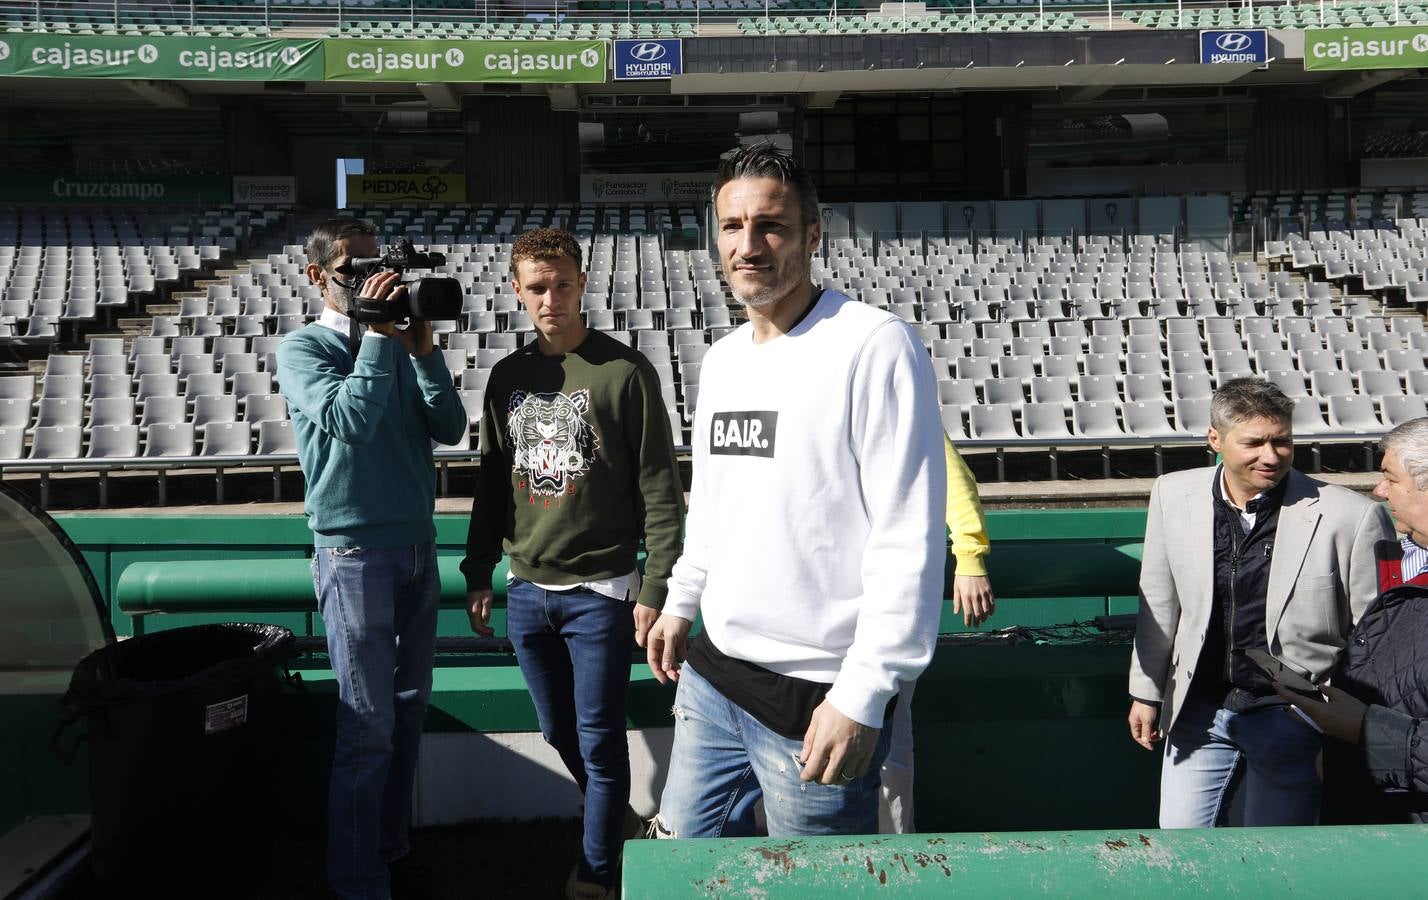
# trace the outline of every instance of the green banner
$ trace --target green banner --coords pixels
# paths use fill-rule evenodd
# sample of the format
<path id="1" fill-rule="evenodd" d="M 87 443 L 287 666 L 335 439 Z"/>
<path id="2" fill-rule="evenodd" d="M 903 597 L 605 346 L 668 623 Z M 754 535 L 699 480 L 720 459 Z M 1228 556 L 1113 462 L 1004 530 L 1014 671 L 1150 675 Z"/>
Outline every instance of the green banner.
<path id="1" fill-rule="evenodd" d="M 370 82 L 492 82 L 603 83 L 606 79 L 607 42 L 594 40 L 506 41 L 479 40 L 459 41 L 423 40 L 386 41 L 334 39 L 324 41 L 326 80 Z"/>
<path id="2" fill-rule="evenodd" d="M 1329 29 L 1308 29 L 1305 33 L 1304 63 L 1307 70 L 1366 70 L 1428 67 L 1428 25 L 1422 26 L 1368 27 Z"/>
<path id="3" fill-rule="evenodd" d="M 0 204 L 40 204 L 63 203 L 92 204 L 121 203 L 125 204 L 146 203 L 160 205 L 228 203 L 233 201 L 233 179 L 226 176 L 114 176 L 55 175 L 0 177 Z"/>
<path id="4" fill-rule="evenodd" d="M 83 78 L 118 78 L 156 80 L 320 81 L 324 78 L 321 40 L 228 39 L 145 36 L 90 36 L 36 33 L 0 35 L 0 76 Z"/>

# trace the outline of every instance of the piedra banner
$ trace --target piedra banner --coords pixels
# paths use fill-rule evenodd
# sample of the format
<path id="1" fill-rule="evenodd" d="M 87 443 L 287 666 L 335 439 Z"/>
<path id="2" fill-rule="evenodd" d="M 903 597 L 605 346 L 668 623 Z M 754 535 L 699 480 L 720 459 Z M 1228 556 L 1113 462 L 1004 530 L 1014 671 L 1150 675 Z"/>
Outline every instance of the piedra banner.
<path id="1" fill-rule="evenodd" d="M 1398 26 L 1394 27 L 1365 27 L 1333 29 L 1309 29 L 1305 31 L 1304 64 L 1306 70 L 1364 70 L 1417 68 L 1428 67 L 1428 26 Z"/>
<path id="2" fill-rule="evenodd" d="M 0 76 L 75 78 L 114 78 L 154 80 L 319 81 L 323 79 L 323 57 L 320 40 L 229 39 L 146 36 L 99 36 L 33 33 L 0 35 Z"/>
<path id="3" fill-rule="evenodd" d="M 326 80 L 366 82 L 468 82 L 605 83 L 607 70 L 607 42 L 596 40 L 506 41 L 479 40 L 459 41 L 427 40 L 403 40 L 393 41 L 333 39 L 324 42 Z"/>

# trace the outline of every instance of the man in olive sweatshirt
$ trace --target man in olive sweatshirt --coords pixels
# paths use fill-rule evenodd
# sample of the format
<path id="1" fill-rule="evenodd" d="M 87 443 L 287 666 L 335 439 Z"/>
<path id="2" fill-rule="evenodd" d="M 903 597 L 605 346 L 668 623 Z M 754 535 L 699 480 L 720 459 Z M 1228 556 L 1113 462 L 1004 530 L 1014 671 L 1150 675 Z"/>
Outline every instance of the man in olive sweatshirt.
<path id="1" fill-rule="evenodd" d="M 642 354 L 585 325 L 579 309 L 587 277 L 581 271 L 581 248 L 573 236 L 557 229 L 538 229 L 521 235 L 512 251 L 512 284 L 536 330 L 537 340 L 497 363 L 487 384 L 481 429 L 481 472 L 473 504 L 464 571 L 473 631 L 490 636 L 491 576 L 505 549 L 511 559 L 507 590 L 507 628 L 547 742 L 555 748 L 585 795 L 583 854 L 566 888 L 572 898 L 604 898 L 614 886 L 631 785 L 625 713 L 633 641 L 641 644 L 664 603 L 670 571 L 679 553 L 684 500 L 657 371 Z M 648 553 L 643 578 L 635 563 L 642 536 Z"/>

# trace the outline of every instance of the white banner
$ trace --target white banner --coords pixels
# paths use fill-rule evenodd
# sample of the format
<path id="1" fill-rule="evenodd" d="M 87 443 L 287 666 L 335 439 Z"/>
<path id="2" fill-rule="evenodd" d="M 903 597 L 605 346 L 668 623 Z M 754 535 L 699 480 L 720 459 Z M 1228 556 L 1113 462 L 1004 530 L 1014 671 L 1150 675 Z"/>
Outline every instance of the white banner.
<path id="1" fill-rule="evenodd" d="M 716 178 L 716 173 L 636 173 L 632 174 L 581 174 L 581 198 L 583 202 L 621 203 L 660 202 L 700 203 L 708 201 L 711 188 Z"/>
<path id="2" fill-rule="evenodd" d="M 233 176 L 233 202 L 243 205 L 292 205 L 296 203 L 296 179 L 292 176 Z"/>

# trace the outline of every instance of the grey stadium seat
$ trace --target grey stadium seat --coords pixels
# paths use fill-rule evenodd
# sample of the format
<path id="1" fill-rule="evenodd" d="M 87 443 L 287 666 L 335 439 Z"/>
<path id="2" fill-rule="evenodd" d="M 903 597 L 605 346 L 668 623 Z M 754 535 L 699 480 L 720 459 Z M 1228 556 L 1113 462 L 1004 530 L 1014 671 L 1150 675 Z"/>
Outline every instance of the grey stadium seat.
<path id="1" fill-rule="evenodd" d="M 1025 438 L 1045 441 L 1072 437 L 1066 421 L 1067 407 L 1058 401 L 1044 403 L 1030 403 L 1022 405 L 1022 431 Z M 1035 382 L 1032 389 L 1035 393 Z"/>
<path id="2" fill-rule="evenodd" d="M 259 423 L 257 429 L 257 443 L 256 454 L 261 455 L 291 455 L 296 453 L 296 444 L 291 422 L 286 420 L 266 420 Z"/>
<path id="3" fill-rule="evenodd" d="M 0 460 L 18 460 L 23 458 L 23 452 L 25 432 L 24 427 L 0 427 Z"/>
<path id="4" fill-rule="evenodd" d="M 1321 414 L 1318 400 L 1311 397 L 1297 397 L 1295 401 L 1295 405 L 1292 422 L 1292 431 L 1297 436 L 1311 436 L 1329 433 L 1330 431 Z"/>
<path id="5" fill-rule="evenodd" d="M 251 453 L 251 429 L 246 423 L 232 422 L 211 422 L 201 427 L 202 441 L 201 456 L 245 456 Z"/>
<path id="6" fill-rule="evenodd" d="M 1076 436 L 1093 437 L 1125 437 L 1119 421 L 1116 403 L 1107 402 L 1083 402 L 1075 403 L 1072 414 L 1073 432 Z"/>
<path id="7" fill-rule="evenodd" d="M 1178 432 L 1170 424 L 1166 417 L 1164 404 L 1157 402 L 1127 402 L 1122 408 L 1126 429 L 1132 435 L 1151 438 L 1177 436 Z"/>
<path id="8" fill-rule="evenodd" d="M 121 425 L 99 426 L 92 429 L 87 457 L 97 459 L 120 458 L 131 458 L 139 455 L 139 430 L 137 424 Z"/>
<path id="9" fill-rule="evenodd" d="M 187 457 L 194 456 L 194 429 L 191 423 L 173 422 L 171 423 L 157 423 L 149 427 L 146 437 L 143 455 L 147 457 Z"/>
<path id="10" fill-rule="evenodd" d="M 1428 416 L 1428 406 L 1423 397 L 1414 395 L 1410 396 L 1387 396 L 1380 398 L 1382 417 L 1385 425 L 1391 428 L 1413 419 Z"/>
<path id="11" fill-rule="evenodd" d="M 34 428 L 29 459 L 76 459 L 81 456 L 83 435 L 81 427 L 76 426 L 42 426 Z"/>
<path id="12" fill-rule="evenodd" d="M 983 404 L 969 407 L 969 436 L 975 440 L 1016 440 L 1020 437 L 1015 428 L 1013 418 L 1013 407 L 1008 404 Z"/>
<path id="13" fill-rule="evenodd" d="M 1197 435 L 1206 435 L 1210 424 L 1210 397 L 1194 397 L 1174 400 L 1175 423 L 1177 431 L 1182 434 Z"/>
<path id="14" fill-rule="evenodd" d="M 1333 430 L 1370 434 L 1382 433 L 1385 429 L 1375 412 L 1373 398 L 1363 395 L 1356 394 L 1344 396 L 1330 396 L 1329 401 L 1329 424 Z"/>

